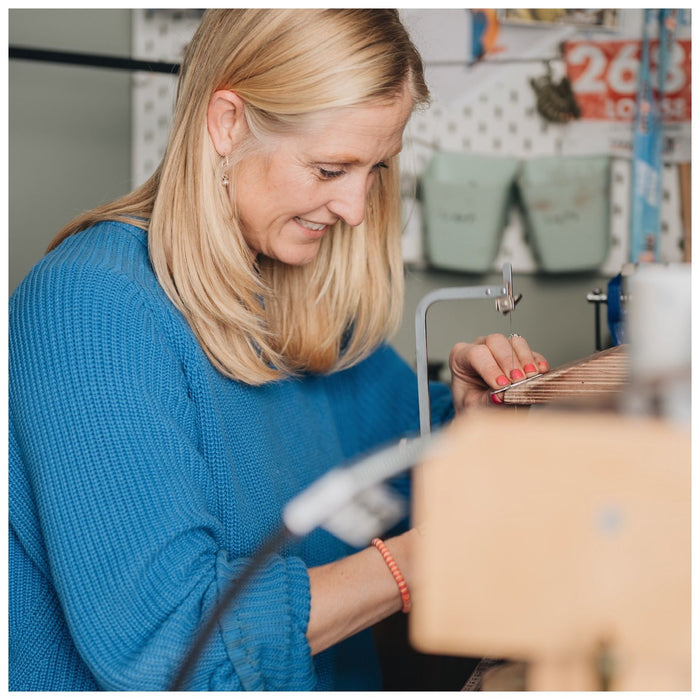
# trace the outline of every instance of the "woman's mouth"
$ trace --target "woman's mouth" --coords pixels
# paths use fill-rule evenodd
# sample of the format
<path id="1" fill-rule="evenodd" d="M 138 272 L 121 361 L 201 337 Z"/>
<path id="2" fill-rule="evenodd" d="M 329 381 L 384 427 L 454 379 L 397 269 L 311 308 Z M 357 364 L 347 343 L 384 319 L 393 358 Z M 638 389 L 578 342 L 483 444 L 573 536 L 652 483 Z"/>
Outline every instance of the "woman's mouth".
<path id="1" fill-rule="evenodd" d="M 317 232 L 324 231 L 328 226 L 328 224 L 318 223 L 313 222 L 302 219 L 295 215 L 294 220 L 304 228 L 310 231 Z"/>

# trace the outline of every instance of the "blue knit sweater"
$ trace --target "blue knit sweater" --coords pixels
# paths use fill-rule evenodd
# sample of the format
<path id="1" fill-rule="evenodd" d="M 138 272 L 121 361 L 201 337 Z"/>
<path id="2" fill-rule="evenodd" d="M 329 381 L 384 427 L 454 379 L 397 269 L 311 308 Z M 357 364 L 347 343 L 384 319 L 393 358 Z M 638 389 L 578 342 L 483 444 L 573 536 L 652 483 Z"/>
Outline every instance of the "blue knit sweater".
<path id="1" fill-rule="evenodd" d="M 212 367 L 190 329 L 159 287 L 148 259 L 145 232 L 125 224 L 105 223 L 71 237 L 40 261 L 11 297 L 9 321 L 9 685 L 11 690 L 163 689 L 168 686 L 197 629 L 261 543 L 278 527 L 284 504 L 329 469 L 362 452 L 417 430 L 417 383 L 411 370 L 389 347 L 382 347 L 355 368 L 326 376 L 311 375 L 255 387 L 227 379 Z M 310 599 L 307 569 L 349 555 L 352 549 L 320 528 L 304 539 L 287 545 L 260 573 L 222 621 L 189 681 L 191 689 L 286 690 L 374 689 L 380 686 L 378 663 L 368 630 L 312 658 L 306 638 Z M 451 408 L 448 388 L 435 384 L 432 403 L 436 421 L 448 418 Z"/>

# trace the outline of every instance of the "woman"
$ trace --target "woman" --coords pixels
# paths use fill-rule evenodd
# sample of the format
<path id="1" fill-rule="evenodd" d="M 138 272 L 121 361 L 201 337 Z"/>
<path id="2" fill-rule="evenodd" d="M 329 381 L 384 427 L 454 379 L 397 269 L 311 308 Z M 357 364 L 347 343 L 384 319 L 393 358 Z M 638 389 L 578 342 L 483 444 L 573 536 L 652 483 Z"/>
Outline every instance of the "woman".
<path id="1" fill-rule="evenodd" d="M 85 214 L 64 228 L 10 300 L 10 688 L 17 690 L 161 689 L 169 686 L 197 630 L 267 536 L 278 527 L 283 506 L 324 472 L 354 456 L 417 430 L 416 376 L 385 343 L 400 319 L 403 288 L 397 162 L 403 129 L 412 109 L 428 100 L 420 59 L 394 10 L 208 10 L 185 55 L 172 133 L 161 166 L 145 185 L 120 200 Z M 290 690 L 371 689 L 381 685 L 369 627 L 403 607 L 396 581 L 376 546 L 357 551 L 320 529 L 276 554 L 222 619 L 187 684 L 192 689 Z M 442 422 L 471 405 L 489 404 L 489 390 L 547 365 L 524 341 L 495 336 L 456 346 L 451 355 L 452 388 L 433 386 L 433 419 Z M 385 542 L 410 590 L 412 542 L 420 535 L 412 529 Z"/>

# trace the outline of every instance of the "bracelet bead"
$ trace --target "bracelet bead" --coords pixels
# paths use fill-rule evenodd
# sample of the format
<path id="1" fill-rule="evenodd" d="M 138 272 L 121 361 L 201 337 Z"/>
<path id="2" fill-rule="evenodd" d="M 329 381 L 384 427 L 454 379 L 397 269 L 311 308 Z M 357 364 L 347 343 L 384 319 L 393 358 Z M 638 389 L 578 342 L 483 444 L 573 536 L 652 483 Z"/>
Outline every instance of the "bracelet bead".
<path id="1" fill-rule="evenodd" d="M 409 613 L 411 606 L 411 599 L 408 587 L 398 566 L 392 556 L 389 550 L 383 541 L 378 538 L 374 538 L 371 543 L 380 552 L 391 572 L 398 586 L 402 601 L 402 613 Z"/>

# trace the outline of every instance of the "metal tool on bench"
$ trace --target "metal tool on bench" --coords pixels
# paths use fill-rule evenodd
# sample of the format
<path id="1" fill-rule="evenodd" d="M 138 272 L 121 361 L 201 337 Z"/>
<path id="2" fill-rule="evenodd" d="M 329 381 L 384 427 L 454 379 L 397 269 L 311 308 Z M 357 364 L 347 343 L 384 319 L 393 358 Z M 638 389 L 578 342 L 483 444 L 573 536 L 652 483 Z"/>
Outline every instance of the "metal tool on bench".
<path id="1" fill-rule="evenodd" d="M 625 329 L 629 300 L 629 278 L 634 275 L 639 266 L 635 263 L 627 263 L 622 266 L 621 271 L 607 282 L 607 291 L 597 288 L 586 295 L 587 302 L 595 304 L 595 348 L 597 352 L 604 349 L 602 338 L 600 306 L 605 303 L 607 307 L 606 319 L 612 345 L 619 345 L 627 342 Z"/>
<path id="2" fill-rule="evenodd" d="M 435 303 L 440 301 L 461 300 L 490 300 L 495 302 L 496 310 L 504 314 L 510 314 L 522 297 L 521 293 L 516 296 L 513 291 L 512 267 L 510 263 L 503 263 L 503 280 L 501 286 L 475 286 L 439 288 L 431 291 L 422 298 L 417 306 L 415 318 L 416 354 L 420 424 L 420 433 L 422 437 L 431 433 L 429 384 L 428 377 L 427 320 L 428 309 Z"/>

